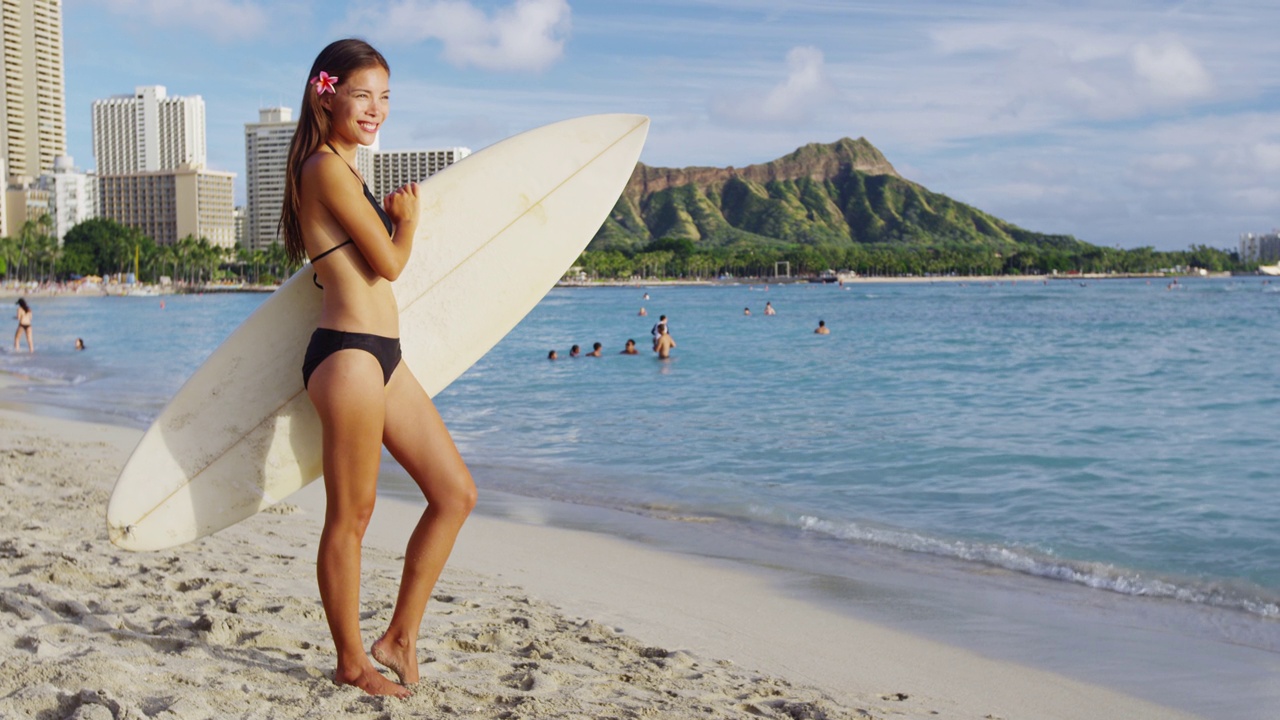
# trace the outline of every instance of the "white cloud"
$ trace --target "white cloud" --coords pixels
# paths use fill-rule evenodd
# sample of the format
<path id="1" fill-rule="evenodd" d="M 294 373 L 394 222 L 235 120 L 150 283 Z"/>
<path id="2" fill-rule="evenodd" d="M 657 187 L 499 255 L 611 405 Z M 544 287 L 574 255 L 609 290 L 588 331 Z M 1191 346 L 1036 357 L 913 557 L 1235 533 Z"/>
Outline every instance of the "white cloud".
<path id="1" fill-rule="evenodd" d="M 1265 172 L 1273 172 L 1280 171 L 1280 144 L 1272 142 L 1256 143 L 1253 148 L 1255 158 L 1259 168 Z"/>
<path id="2" fill-rule="evenodd" d="M 765 92 L 752 91 L 734 98 L 720 98 L 712 103 L 712 115 L 718 119 L 732 123 L 752 125 L 793 125 L 812 119 L 818 109 L 834 92 L 833 86 L 827 76 L 823 51 L 811 46 L 797 46 L 789 51 L 786 59 L 787 73 L 784 79 Z"/>
<path id="3" fill-rule="evenodd" d="M 1277 206 L 1280 206 L 1280 191 L 1270 186 L 1256 187 L 1241 188 L 1231 192 L 1232 199 L 1243 209 L 1257 211 L 1271 214 Z"/>
<path id="4" fill-rule="evenodd" d="M 566 0 L 520 0 L 489 15 L 466 0 L 398 0 L 381 9 L 367 11 L 359 15 L 357 22 L 368 27 L 376 38 L 392 42 L 414 43 L 426 40 L 442 41 L 444 58 L 453 65 L 503 71 L 510 70 L 537 71 L 545 70 L 561 58 L 571 25 L 571 8 Z"/>
<path id="5" fill-rule="evenodd" d="M 1132 50 L 1133 68 L 1136 76 L 1145 82 L 1147 90 L 1155 96 L 1172 100 L 1192 100 L 1208 96 L 1213 90 L 1212 80 L 1198 57 L 1184 45 L 1176 40 L 1166 39 L 1156 44 L 1138 43 Z"/>
<path id="6" fill-rule="evenodd" d="M 1145 173 L 1162 174 L 1181 172 L 1193 169 L 1198 165 L 1197 158 L 1187 153 L 1160 153 L 1152 155 L 1136 158 L 1133 163 L 1134 170 Z"/>
<path id="7" fill-rule="evenodd" d="M 268 25 L 267 13 L 258 3 L 248 0 L 97 0 L 101 4 L 116 14 L 138 17 L 155 25 L 166 26 L 184 26 L 205 31 L 214 38 L 223 41 L 247 39 L 263 33 Z"/>
<path id="8" fill-rule="evenodd" d="M 934 28 L 931 37 L 941 61 L 970 67 L 992 76 L 1008 95 L 1007 106 L 1023 109 L 1037 106 L 1056 107 L 1071 114 L 1096 119 L 1130 118 L 1173 106 L 1183 106 L 1212 97 L 1215 91 L 1214 80 L 1198 56 L 1180 38 L 1166 33 L 1154 38 L 1125 28 L 1100 29 L 1048 23 L 995 22 Z"/>

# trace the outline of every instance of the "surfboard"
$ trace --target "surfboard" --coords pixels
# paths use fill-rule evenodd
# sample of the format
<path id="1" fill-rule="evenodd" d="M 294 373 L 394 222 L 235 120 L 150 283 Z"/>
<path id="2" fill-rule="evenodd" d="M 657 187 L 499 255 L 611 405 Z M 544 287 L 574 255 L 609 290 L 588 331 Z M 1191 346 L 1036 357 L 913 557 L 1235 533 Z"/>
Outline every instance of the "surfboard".
<path id="1" fill-rule="evenodd" d="M 603 223 L 633 172 L 649 129 L 646 116 L 612 113 L 566 120 L 516 135 L 464 158 L 420 183 L 420 219 L 412 257 L 393 287 L 399 307 L 403 360 L 433 397 L 469 368 L 514 327 L 562 277 Z M 106 512 L 110 541 L 128 550 L 156 550 L 187 543 L 227 527 L 276 503 L 321 476 L 321 423 L 303 387 L 300 369 L 308 340 L 321 312 L 322 291 L 313 286 L 310 267 L 303 267 L 241 324 L 185 382 L 140 440 L 116 481 Z"/>

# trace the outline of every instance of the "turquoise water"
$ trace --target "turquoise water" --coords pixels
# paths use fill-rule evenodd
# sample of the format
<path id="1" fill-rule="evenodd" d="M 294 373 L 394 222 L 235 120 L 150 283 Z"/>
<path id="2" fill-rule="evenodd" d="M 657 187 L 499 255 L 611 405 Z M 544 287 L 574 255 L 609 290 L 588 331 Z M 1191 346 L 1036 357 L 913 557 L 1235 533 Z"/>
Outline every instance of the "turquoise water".
<path id="1" fill-rule="evenodd" d="M 815 285 L 556 289 L 512 334 L 436 400 L 482 487 L 672 518 L 710 518 L 801 542 L 889 548 L 955 559 L 1127 594 L 1170 598 L 1280 619 L 1280 526 L 1274 509 L 1280 456 L 1274 431 L 1280 398 L 1274 363 L 1280 355 L 1280 287 L 1249 279 L 1184 281 L 1173 291 L 1163 281 L 1119 280 L 1086 283 Z M 265 295 L 209 295 L 159 298 L 60 298 L 35 300 L 37 355 L 0 353 L 0 370 L 34 379 L 6 390 L 2 400 L 52 406 L 143 427 L 198 364 Z M 667 363 L 649 353 L 649 327 L 666 313 L 678 346 Z M 569 358 L 569 345 L 605 344 L 604 358 Z M 627 338 L 637 340 L 641 356 L 618 355 Z M 828 337 L 811 333 L 820 318 L 833 329 Z M 86 339 L 87 352 L 72 351 L 76 336 Z M 779 312 L 764 317 L 766 300 Z"/>

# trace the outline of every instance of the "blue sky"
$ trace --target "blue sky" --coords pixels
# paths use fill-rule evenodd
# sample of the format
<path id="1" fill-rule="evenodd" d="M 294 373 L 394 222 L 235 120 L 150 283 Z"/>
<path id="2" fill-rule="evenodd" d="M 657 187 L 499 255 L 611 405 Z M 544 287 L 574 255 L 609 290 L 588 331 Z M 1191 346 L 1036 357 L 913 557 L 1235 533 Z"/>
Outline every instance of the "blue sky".
<path id="1" fill-rule="evenodd" d="M 172 95 L 202 95 L 206 103 L 210 166 L 237 173 L 237 202 L 243 201 L 244 123 L 255 121 L 259 107 L 299 104 L 311 60 L 328 41 L 347 36 L 365 37 L 379 47 L 392 65 L 392 114 L 381 135 L 382 148 L 483 147 L 508 135 L 558 119 L 597 112 L 640 112 L 654 120 L 642 162 L 660 166 L 741 166 L 777 158 L 806 143 L 865 136 L 909 179 L 1033 230 L 1069 234 L 1099 245 L 1182 249 L 1193 243 L 1235 248 L 1239 232 L 1268 232 L 1280 222 L 1280 5 L 1262 0 L 1203 2 L 1081 0 L 1077 2 L 925 0 L 325 0 L 66 0 L 63 7 L 69 151 L 82 168 L 92 168 L 91 102 L 141 85 L 164 84 Z"/>

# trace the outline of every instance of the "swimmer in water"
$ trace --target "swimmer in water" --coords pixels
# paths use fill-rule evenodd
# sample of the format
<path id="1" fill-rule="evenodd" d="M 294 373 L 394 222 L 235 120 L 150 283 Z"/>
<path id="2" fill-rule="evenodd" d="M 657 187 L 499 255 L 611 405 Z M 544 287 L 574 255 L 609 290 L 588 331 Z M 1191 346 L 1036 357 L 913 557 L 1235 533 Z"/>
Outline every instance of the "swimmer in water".
<path id="1" fill-rule="evenodd" d="M 659 359 L 670 359 L 670 351 L 676 347 L 676 343 L 670 334 L 665 323 L 662 326 L 662 332 L 657 341 L 655 349 Z"/>

